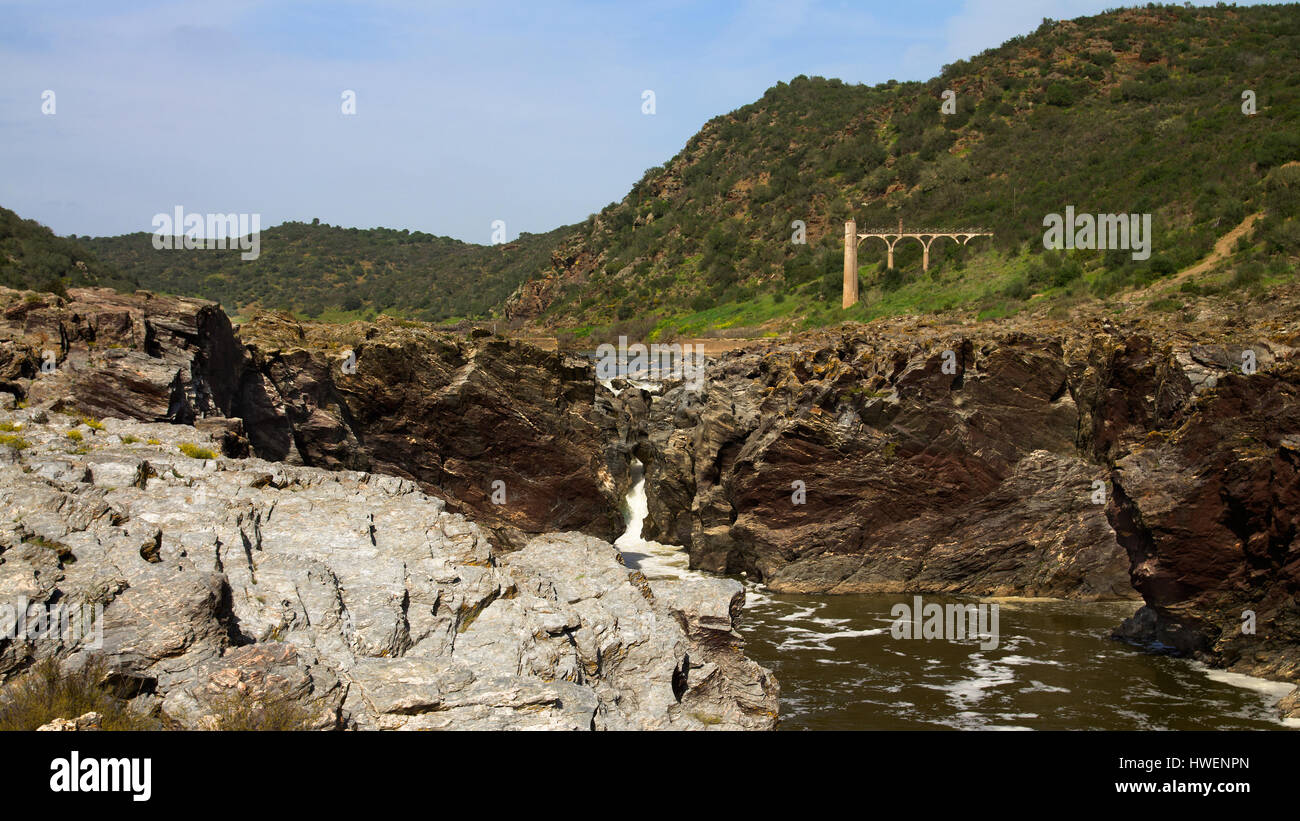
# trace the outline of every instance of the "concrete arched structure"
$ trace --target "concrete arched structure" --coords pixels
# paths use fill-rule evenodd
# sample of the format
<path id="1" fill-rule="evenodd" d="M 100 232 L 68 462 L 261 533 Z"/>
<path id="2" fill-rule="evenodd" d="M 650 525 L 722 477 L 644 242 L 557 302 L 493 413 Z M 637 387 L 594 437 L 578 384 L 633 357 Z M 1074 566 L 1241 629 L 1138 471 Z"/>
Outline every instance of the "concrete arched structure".
<path id="1" fill-rule="evenodd" d="M 916 239 L 923 247 L 923 270 L 928 271 L 931 245 L 938 239 L 948 238 L 964 246 L 973 238 L 994 235 L 981 229 L 965 229 L 954 231 L 928 230 L 916 231 L 904 231 L 900 220 L 898 231 L 870 231 L 858 234 L 855 220 L 845 222 L 845 263 L 842 307 L 847 308 L 858 302 L 857 257 L 857 244 L 865 239 L 878 238 L 885 242 L 887 249 L 887 267 L 892 269 L 894 265 L 894 249 L 901 240 L 909 238 Z"/>

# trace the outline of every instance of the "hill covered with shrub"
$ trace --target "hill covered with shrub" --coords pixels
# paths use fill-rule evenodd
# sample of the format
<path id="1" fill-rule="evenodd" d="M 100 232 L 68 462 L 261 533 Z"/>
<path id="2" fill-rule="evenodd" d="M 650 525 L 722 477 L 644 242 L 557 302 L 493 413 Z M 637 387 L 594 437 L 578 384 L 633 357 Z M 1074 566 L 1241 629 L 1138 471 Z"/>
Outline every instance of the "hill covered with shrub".
<path id="1" fill-rule="evenodd" d="M 1038 30 L 951 66 L 931 81 L 852 86 L 837 80 L 802 76 L 769 89 L 760 100 L 710 121 L 664 166 L 650 169 L 622 201 L 608 206 L 565 239 L 551 266 L 520 287 L 504 308 L 508 315 L 584 336 L 618 321 L 632 329 L 690 333 L 730 326 L 798 327 L 890 314 L 971 308 L 988 317 L 1016 312 L 1035 296 L 1068 300 L 1103 297 L 1168 276 L 1206 258 L 1217 240 L 1257 211 L 1263 215 L 1232 255 L 1202 287 L 1249 287 L 1293 276 L 1300 251 L 1300 224 L 1296 220 L 1297 173 L 1285 163 L 1300 159 L 1300 5 L 1202 8 L 1159 6 L 1121 10 L 1069 21 L 1045 20 Z M 1043 219 L 1071 205 L 1080 213 L 1150 213 L 1154 233 L 1151 257 L 1137 261 L 1129 251 L 1045 251 Z M 963 248 L 943 239 L 933 245 L 930 271 L 921 273 L 921 245 L 905 240 L 897 246 L 894 270 L 885 270 L 884 243 L 865 240 L 859 254 L 864 301 L 845 312 L 840 307 L 844 221 L 851 217 L 864 229 L 981 226 L 995 234 Z M 806 228 L 806 245 L 794 241 L 799 220 Z M 1254 100 L 1255 114 L 1245 114 L 1245 93 Z"/>
<path id="2" fill-rule="evenodd" d="M 263 230 L 259 259 L 242 262 L 237 249 L 184 253 L 153 249 L 150 233 L 82 240 L 82 250 L 4 212 L 0 284 L 33 287 L 94 280 L 218 300 L 234 314 L 267 307 L 325 320 L 364 319 L 383 312 L 416 319 L 503 318 L 581 340 L 622 331 L 637 335 L 768 332 L 897 314 L 968 310 L 985 317 L 1015 314 L 1033 301 L 1073 302 L 1106 297 L 1195 269 L 1176 280 L 1184 291 L 1252 290 L 1293 277 L 1300 255 L 1300 4 L 1201 8 L 1150 5 L 1066 21 L 1044 20 L 1037 30 L 950 66 L 928 82 L 890 82 L 869 86 L 803 75 L 769 89 L 760 100 L 707 122 L 672 160 L 647 172 L 626 197 L 580 223 L 493 247 L 404 230 L 346 228 L 297 221 Z M 1044 250 L 1044 217 L 1069 208 L 1081 214 L 1151 214 L 1151 254 L 1138 259 L 1128 250 Z M 922 272 L 920 244 L 906 240 L 897 244 L 894 269 L 886 271 L 884 243 L 867 239 L 859 248 L 862 301 L 846 311 L 840 307 L 844 221 L 853 217 L 860 229 L 981 227 L 994 233 L 962 247 L 941 239 L 932 246 L 930 270 Z M 1232 246 L 1219 254 L 1215 244 L 1230 235 Z"/>
<path id="3" fill-rule="evenodd" d="M 84 240 L 95 254 L 136 275 L 143 287 L 163 292 L 218 300 L 234 314 L 257 308 L 287 310 L 311 318 L 352 319 L 386 313 L 428 321 L 486 315 L 530 274 L 549 265 L 550 251 L 568 228 L 542 234 L 523 234 L 514 242 L 486 247 L 411 230 L 345 228 L 316 222 L 288 222 L 262 231 L 258 259 L 242 260 L 238 249 L 206 249 L 199 251 L 155 250 L 150 232 Z"/>
<path id="4" fill-rule="evenodd" d="M 33 220 L 22 218 L 10 210 L 0 207 L 0 286 L 13 288 L 64 293 L 68 286 L 103 286 L 126 290 L 137 288 L 134 277 L 121 274 L 115 267 L 104 263 L 75 240 L 57 236 L 47 227 Z"/>

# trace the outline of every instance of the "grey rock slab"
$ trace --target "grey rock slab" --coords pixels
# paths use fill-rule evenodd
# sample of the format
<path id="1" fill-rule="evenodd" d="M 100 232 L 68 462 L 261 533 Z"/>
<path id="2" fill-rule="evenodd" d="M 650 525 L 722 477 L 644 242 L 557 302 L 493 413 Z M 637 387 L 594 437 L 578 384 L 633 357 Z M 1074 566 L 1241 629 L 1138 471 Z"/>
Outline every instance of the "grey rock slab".
<path id="1" fill-rule="evenodd" d="M 76 665 L 102 655 L 116 680 L 134 682 L 147 691 L 132 702 L 185 728 L 215 728 L 230 720 L 230 704 L 279 704 L 304 727 L 374 729 L 540 729 L 771 728 L 776 715 L 764 699 L 775 699 L 775 682 L 747 667 L 732 620 L 740 590 L 734 582 L 702 580 L 654 590 L 608 542 L 578 532 L 541 534 L 514 553 L 497 552 L 484 530 L 404 478 L 227 457 L 193 459 L 179 451 L 187 443 L 219 452 L 213 433 L 181 425 L 107 419 L 101 431 L 84 426 L 80 444 L 65 435 L 78 421 L 55 411 L 40 415 L 21 409 L 0 416 L 20 424 L 29 445 L 0 470 L 0 497 L 10 514 L 0 529 L 0 598 L 96 603 L 104 608 L 100 646 L 49 639 L 9 643 L 0 654 L 0 681 L 40 658 L 56 656 Z"/>

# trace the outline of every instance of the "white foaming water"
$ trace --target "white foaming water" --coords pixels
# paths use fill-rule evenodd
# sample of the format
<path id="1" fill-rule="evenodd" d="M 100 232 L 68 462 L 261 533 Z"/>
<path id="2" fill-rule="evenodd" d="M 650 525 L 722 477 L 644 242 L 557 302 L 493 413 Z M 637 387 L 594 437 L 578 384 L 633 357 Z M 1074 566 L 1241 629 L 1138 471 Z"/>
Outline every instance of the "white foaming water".
<path id="1" fill-rule="evenodd" d="M 1291 683 L 1268 680 L 1244 674 L 1211 668 L 1198 661 L 1194 661 L 1190 664 L 1212 680 L 1263 694 L 1275 704 L 1290 693 L 1296 687 Z M 1300 718 L 1283 718 L 1279 721 L 1285 726 L 1300 728 Z"/>
<path id="2" fill-rule="evenodd" d="M 652 393 L 657 393 L 662 387 L 661 383 L 632 379 L 628 379 L 629 384 Z M 603 386 L 616 396 L 622 392 L 625 388 L 617 388 L 613 387 L 613 380 L 598 380 Z"/>
<path id="3" fill-rule="evenodd" d="M 633 459 L 631 467 L 634 483 L 626 499 L 628 525 L 626 531 L 613 543 L 622 553 L 628 567 L 639 570 L 649 579 L 664 578 L 682 578 L 695 573 L 689 569 L 689 557 L 686 551 L 679 547 L 642 539 L 643 524 L 648 512 L 648 505 L 644 482 L 643 465 L 639 460 Z"/>
<path id="4" fill-rule="evenodd" d="M 1279 699 L 1289 694 L 1296 686 L 1290 683 L 1274 681 L 1229 671 L 1210 668 L 1200 662 L 1192 661 L 1191 666 L 1199 670 L 1212 680 L 1254 691 Z"/>

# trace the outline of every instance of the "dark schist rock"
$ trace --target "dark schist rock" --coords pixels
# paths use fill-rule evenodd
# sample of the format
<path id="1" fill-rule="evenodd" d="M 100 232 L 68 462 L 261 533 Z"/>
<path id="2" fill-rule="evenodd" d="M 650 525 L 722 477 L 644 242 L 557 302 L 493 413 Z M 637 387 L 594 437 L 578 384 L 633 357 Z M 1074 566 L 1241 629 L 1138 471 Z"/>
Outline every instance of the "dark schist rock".
<path id="1" fill-rule="evenodd" d="M 1300 364 L 1289 361 L 1256 375 L 1229 374 L 1184 409 L 1181 424 L 1152 432 L 1114 464 L 1111 512 L 1120 540 L 1131 556 L 1134 583 L 1151 612 L 1129 623 L 1122 632 L 1126 638 L 1158 642 L 1240 672 L 1300 681 L 1300 603 L 1300 541 L 1296 540 L 1300 504 Z"/>
<path id="2" fill-rule="evenodd" d="M 255 366 L 244 393 L 244 419 L 266 420 L 250 426 L 254 451 L 309 465 L 380 472 L 410 478 L 490 530 L 500 544 L 521 548 L 531 535 L 557 530 L 574 530 L 612 541 L 623 529 L 621 503 L 627 487 L 633 435 L 615 397 L 596 382 L 590 362 L 499 338 L 465 339 L 390 320 L 344 326 L 304 325 L 280 315 L 266 314 L 240 328 Z"/>
<path id="3" fill-rule="evenodd" d="M 1128 559 L 1115 539 L 1102 505 L 1092 502 L 1093 482 L 1107 476 L 1103 466 L 1090 463 L 1076 448 L 1078 412 L 1068 387 L 1068 367 L 1059 341 L 1020 333 L 977 337 L 939 333 L 901 339 L 857 331 L 761 347 L 721 357 L 697 396 L 685 385 L 670 388 L 651 415 L 669 427 L 651 434 L 647 449 L 648 536 L 689 545 L 694 567 L 756 575 L 777 591 L 855 593 L 912 591 L 1091 598 L 1136 597 L 1128 581 Z"/>
<path id="4" fill-rule="evenodd" d="M 130 296 L 107 289 L 73 289 L 68 298 L 0 289 L 0 388 L 33 404 L 48 403 L 90 415 L 190 424 L 200 416 L 231 416 L 246 356 L 218 304 L 207 301 L 156 296 L 142 291 Z"/>
<path id="5" fill-rule="evenodd" d="M 596 382 L 590 362 L 495 337 L 470 340 L 392 319 L 338 326 L 299 323 L 284 315 L 262 314 L 236 332 L 216 302 L 75 288 L 66 299 L 0 289 L 0 389 L 30 404 L 92 416 L 194 424 L 217 434 L 225 456 L 255 455 L 266 459 L 326 468 L 377 471 L 409 478 L 488 528 L 498 545 L 519 548 L 534 534 L 570 529 L 612 541 L 623 529 L 621 503 L 629 483 L 629 462 L 638 437 L 620 400 Z"/>
<path id="6" fill-rule="evenodd" d="M 1067 321 L 1036 314 L 991 324 L 902 318 L 754 345 L 713 361 L 701 391 L 670 384 L 650 407 L 647 437 L 637 448 L 647 476 L 647 537 L 688 546 L 694 567 L 757 576 L 778 592 L 924 592 L 1100 598 L 1142 597 L 1145 605 L 1116 636 L 1249 674 L 1300 682 L 1300 560 L 1295 519 L 1300 510 L 1300 356 L 1300 289 L 1290 286 L 1262 302 L 1240 305 L 1203 302 L 1178 317 L 1144 312 L 1127 316 L 1083 306 Z M 1295 694 L 1278 709 L 1300 715 Z"/>
<path id="7" fill-rule="evenodd" d="M 1110 467 L 1111 493 L 1106 513 L 1129 557 L 1132 581 L 1147 605 L 1116 631 L 1117 637 L 1176 653 L 1189 654 L 1232 671 L 1295 682 L 1300 681 L 1300 547 L 1295 520 L 1300 513 L 1300 452 L 1300 367 L 1294 294 L 1283 293 L 1272 307 L 1280 316 L 1231 315 L 1210 331 L 1197 327 L 1155 332 L 1148 328 L 1109 331 L 1091 336 L 1077 393 L 1084 416 L 1080 440 Z"/>

